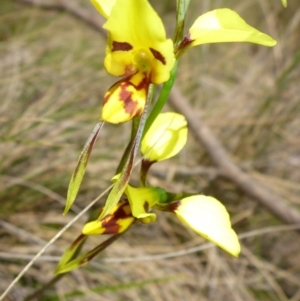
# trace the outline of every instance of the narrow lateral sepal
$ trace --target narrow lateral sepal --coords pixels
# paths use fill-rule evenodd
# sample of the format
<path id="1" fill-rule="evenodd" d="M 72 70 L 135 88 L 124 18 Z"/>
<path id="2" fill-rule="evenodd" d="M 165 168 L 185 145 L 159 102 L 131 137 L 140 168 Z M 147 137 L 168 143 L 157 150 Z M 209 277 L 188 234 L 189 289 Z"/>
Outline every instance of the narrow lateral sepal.
<path id="1" fill-rule="evenodd" d="M 98 254 L 105 249 L 110 245 L 124 233 L 125 232 L 118 234 L 112 236 L 90 251 L 81 256 L 76 259 L 72 260 L 68 262 L 64 265 L 59 266 L 55 272 L 56 275 L 66 273 L 76 269 L 85 265 L 89 262 Z"/>

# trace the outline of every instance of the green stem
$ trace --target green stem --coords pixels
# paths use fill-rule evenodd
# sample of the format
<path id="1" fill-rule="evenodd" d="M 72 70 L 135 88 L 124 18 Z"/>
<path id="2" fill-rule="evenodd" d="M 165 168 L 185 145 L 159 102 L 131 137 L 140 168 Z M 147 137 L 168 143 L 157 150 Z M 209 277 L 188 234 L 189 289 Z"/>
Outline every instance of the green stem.
<path id="1" fill-rule="evenodd" d="M 191 0 L 177 0 L 176 20 L 176 28 L 174 38 L 174 44 L 175 48 L 177 48 L 181 42 L 183 38 L 184 32 L 184 25 L 186 14 L 190 1 Z"/>
<path id="2" fill-rule="evenodd" d="M 129 141 L 127 146 L 120 161 L 118 166 L 116 170 L 116 174 L 119 174 L 122 170 L 127 160 L 133 143 L 137 132 L 140 119 L 140 117 L 139 117 L 132 119 L 132 125 L 130 141 Z"/>
<path id="3" fill-rule="evenodd" d="M 59 281 L 60 281 L 63 276 L 67 274 L 61 274 L 52 278 L 49 282 L 44 285 L 39 289 L 34 292 L 26 297 L 25 297 L 24 301 L 38 300 L 42 300 L 40 298 L 44 293 L 44 292 L 50 288 Z"/>
<path id="4" fill-rule="evenodd" d="M 140 183 L 142 187 L 146 187 L 147 185 L 147 178 L 148 172 L 153 163 L 156 163 L 146 160 L 142 160 L 140 172 Z"/>
<path id="5" fill-rule="evenodd" d="M 148 104 L 153 97 L 154 91 L 153 85 L 150 85 L 148 92 L 146 103 L 145 107 L 140 119 L 135 136 L 130 148 L 129 153 L 119 177 L 116 182 L 109 194 L 104 208 L 98 220 L 100 220 L 106 216 L 114 207 L 118 202 L 123 194 L 126 187 L 129 181 L 132 170 L 134 165 L 134 161 L 139 149 L 140 143 L 144 129 L 145 124 L 148 113 Z"/>
<path id="6" fill-rule="evenodd" d="M 143 134 L 143 138 L 147 132 L 154 121 L 158 115 L 162 110 L 170 94 L 172 88 L 174 84 L 176 78 L 178 65 L 178 61 L 176 61 L 174 66 L 170 73 L 170 77 L 168 81 L 164 84 L 159 97 L 152 110 L 148 117 Z M 174 48 L 177 49 L 181 42 L 183 38 L 184 32 L 184 23 L 186 15 L 187 10 L 190 2 L 190 0 L 177 0 L 176 21 L 176 28 L 174 38 Z"/>
<path id="7" fill-rule="evenodd" d="M 143 136 L 144 137 L 147 132 L 154 121 L 163 108 L 166 103 L 170 93 L 175 81 L 177 73 L 177 66 L 178 64 L 176 60 L 174 67 L 171 71 L 169 80 L 163 85 L 160 95 L 147 119 L 144 129 Z"/>

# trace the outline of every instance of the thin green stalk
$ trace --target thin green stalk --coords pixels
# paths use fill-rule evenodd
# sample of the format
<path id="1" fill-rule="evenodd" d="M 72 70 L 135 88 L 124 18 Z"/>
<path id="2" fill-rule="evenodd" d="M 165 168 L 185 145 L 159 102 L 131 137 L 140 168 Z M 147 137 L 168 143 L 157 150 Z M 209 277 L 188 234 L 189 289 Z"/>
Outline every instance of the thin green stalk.
<path id="1" fill-rule="evenodd" d="M 191 0 L 177 0 L 176 20 L 176 28 L 174 38 L 174 44 L 175 48 L 177 48 L 181 42 L 184 34 L 184 25 L 186 14 L 190 1 Z"/>
<path id="2" fill-rule="evenodd" d="M 131 148 L 132 145 L 134 141 L 136 133 L 137 133 L 140 117 L 136 118 L 135 117 L 132 121 L 132 125 L 130 141 L 129 141 L 127 146 L 123 154 L 118 166 L 116 170 L 116 174 L 119 174 L 122 170 L 128 158 Z"/>
<path id="3" fill-rule="evenodd" d="M 148 113 L 148 105 L 154 94 L 154 89 L 152 85 L 150 85 L 147 97 L 145 108 L 140 118 L 135 137 L 130 148 L 128 156 L 119 177 L 116 182 L 109 194 L 104 208 L 98 220 L 100 220 L 108 214 L 114 207 L 118 202 L 122 196 L 127 185 L 129 181 L 132 170 L 134 165 L 134 161 L 139 149 L 141 138 L 142 140 L 142 135 L 146 121 Z"/>
<path id="4" fill-rule="evenodd" d="M 163 85 L 160 95 L 147 119 L 144 129 L 143 136 L 145 135 L 154 121 L 165 105 L 175 81 L 177 73 L 177 68 L 178 62 L 176 61 L 174 66 L 172 70 L 171 71 L 169 80 Z"/>
<path id="5" fill-rule="evenodd" d="M 147 185 L 147 178 L 148 172 L 153 163 L 156 163 L 146 160 L 142 160 L 140 172 L 140 184 L 142 187 L 146 187 Z"/>
<path id="6" fill-rule="evenodd" d="M 176 61 L 174 66 L 171 71 L 169 80 L 163 85 L 160 95 L 148 117 L 143 134 L 143 138 L 146 133 L 154 121 L 165 105 L 170 93 L 173 86 L 176 78 L 178 65 L 178 61 Z M 174 37 L 174 48 L 176 49 L 180 44 L 183 38 L 184 32 L 184 23 L 186 15 L 187 10 L 190 2 L 190 0 L 177 0 L 176 21 L 176 27 Z"/>
<path id="7" fill-rule="evenodd" d="M 50 280 L 49 282 L 44 285 L 39 289 L 35 291 L 31 294 L 26 297 L 25 297 L 24 301 L 41 300 L 40 297 L 49 289 L 55 285 L 53 284 L 55 284 L 63 278 L 65 274 L 59 274 L 61 275 L 57 275 Z"/>

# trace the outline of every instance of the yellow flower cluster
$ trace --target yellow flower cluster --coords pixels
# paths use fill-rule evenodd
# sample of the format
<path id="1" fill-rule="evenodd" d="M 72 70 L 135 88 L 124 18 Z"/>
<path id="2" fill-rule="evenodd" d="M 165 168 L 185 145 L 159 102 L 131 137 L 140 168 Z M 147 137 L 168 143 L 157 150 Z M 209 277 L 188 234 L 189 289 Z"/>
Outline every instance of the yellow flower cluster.
<path id="1" fill-rule="evenodd" d="M 204 14 L 198 18 L 190 28 L 178 49 L 174 49 L 174 45 L 171 39 L 167 39 L 165 30 L 162 20 L 146 0 L 91 0 L 96 9 L 107 20 L 103 27 L 108 31 L 108 39 L 104 65 L 108 73 L 122 78 L 109 89 L 104 98 L 101 120 L 116 124 L 130 120 L 135 117 L 140 116 L 143 111 L 150 84 L 162 84 L 168 80 L 176 59 L 189 48 L 201 44 L 227 42 L 249 42 L 269 46 L 274 46 L 276 41 L 247 24 L 237 13 L 229 9 L 217 9 Z"/>

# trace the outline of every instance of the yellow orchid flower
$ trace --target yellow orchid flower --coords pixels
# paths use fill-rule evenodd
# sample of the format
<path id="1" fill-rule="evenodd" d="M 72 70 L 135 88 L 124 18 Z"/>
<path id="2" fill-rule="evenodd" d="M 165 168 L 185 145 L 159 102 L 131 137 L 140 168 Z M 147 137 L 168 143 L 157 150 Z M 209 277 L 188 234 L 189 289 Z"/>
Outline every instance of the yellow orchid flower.
<path id="1" fill-rule="evenodd" d="M 147 132 L 142 140 L 141 145 L 141 151 L 143 155 L 145 160 L 152 162 L 161 161 L 169 158 L 174 156 L 179 153 L 186 143 L 188 131 L 187 126 L 187 122 L 184 116 L 180 114 L 169 112 L 159 114 Z"/>
<path id="2" fill-rule="evenodd" d="M 153 206 L 157 203 L 162 201 L 166 196 L 165 192 L 162 188 L 146 187 L 134 187 L 128 184 L 126 187 L 124 192 L 128 199 L 133 217 L 137 218 L 140 222 L 145 223 L 150 223 L 155 222 L 156 218 L 156 214 L 149 212 Z M 118 179 L 119 175 L 115 175 L 112 180 L 114 183 Z"/>
<path id="3" fill-rule="evenodd" d="M 102 112 L 101 120 L 116 124 L 127 121 L 135 117 L 140 116 L 144 108 L 150 84 L 162 84 L 168 80 L 175 62 L 174 47 L 172 40 L 166 38 L 166 33 L 162 21 L 147 0 L 90 0 L 95 7 L 107 20 L 103 27 L 108 31 L 108 40 L 104 65 L 108 73 L 123 78 L 110 88 L 105 96 Z M 200 44 L 226 42 L 250 42 L 268 46 L 274 46 L 276 41 L 247 24 L 238 14 L 229 9 L 218 9 L 200 16 L 192 26 L 176 51 L 177 58 L 188 48 Z"/>
<path id="4" fill-rule="evenodd" d="M 224 205 L 223 205 L 216 199 L 212 197 L 201 195 L 196 195 L 185 198 L 178 202 L 176 202 L 172 210 L 182 222 L 191 228 L 196 232 L 205 238 L 214 243 L 232 255 L 237 257 L 239 254 L 241 249 L 238 238 L 231 226 L 229 215 Z"/>
<path id="5" fill-rule="evenodd" d="M 88 223 L 84 225 L 82 232 L 85 235 L 114 234 L 121 233 L 127 229 L 135 222 L 136 218 L 133 217 L 131 213 L 131 209 L 129 204 L 127 200 L 121 200 L 114 208 L 105 218 L 100 221 L 96 220 Z"/>
<path id="6" fill-rule="evenodd" d="M 103 27 L 108 30 L 108 41 L 106 54 L 104 65 L 108 73 L 124 78 L 109 89 L 105 96 L 101 119 L 113 123 L 119 123 L 127 121 L 140 115 L 144 108 L 149 86 L 151 83 L 156 84 L 161 84 L 168 80 L 175 61 L 173 43 L 171 39 L 167 39 L 165 30 L 161 19 L 150 5 L 147 0 L 125 0 L 109 1 L 93 0 L 92 2 L 97 9 L 103 16 L 108 18 Z"/>
<path id="7" fill-rule="evenodd" d="M 131 207 L 132 215 L 137 218 L 143 223 L 151 223 L 156 221 L 156 214 L 148 212 L 159 200 L 159 196 L 153 188 L 147 188 L 141 187 L 137 188 L 127 185 L 125 192 Z"/>

